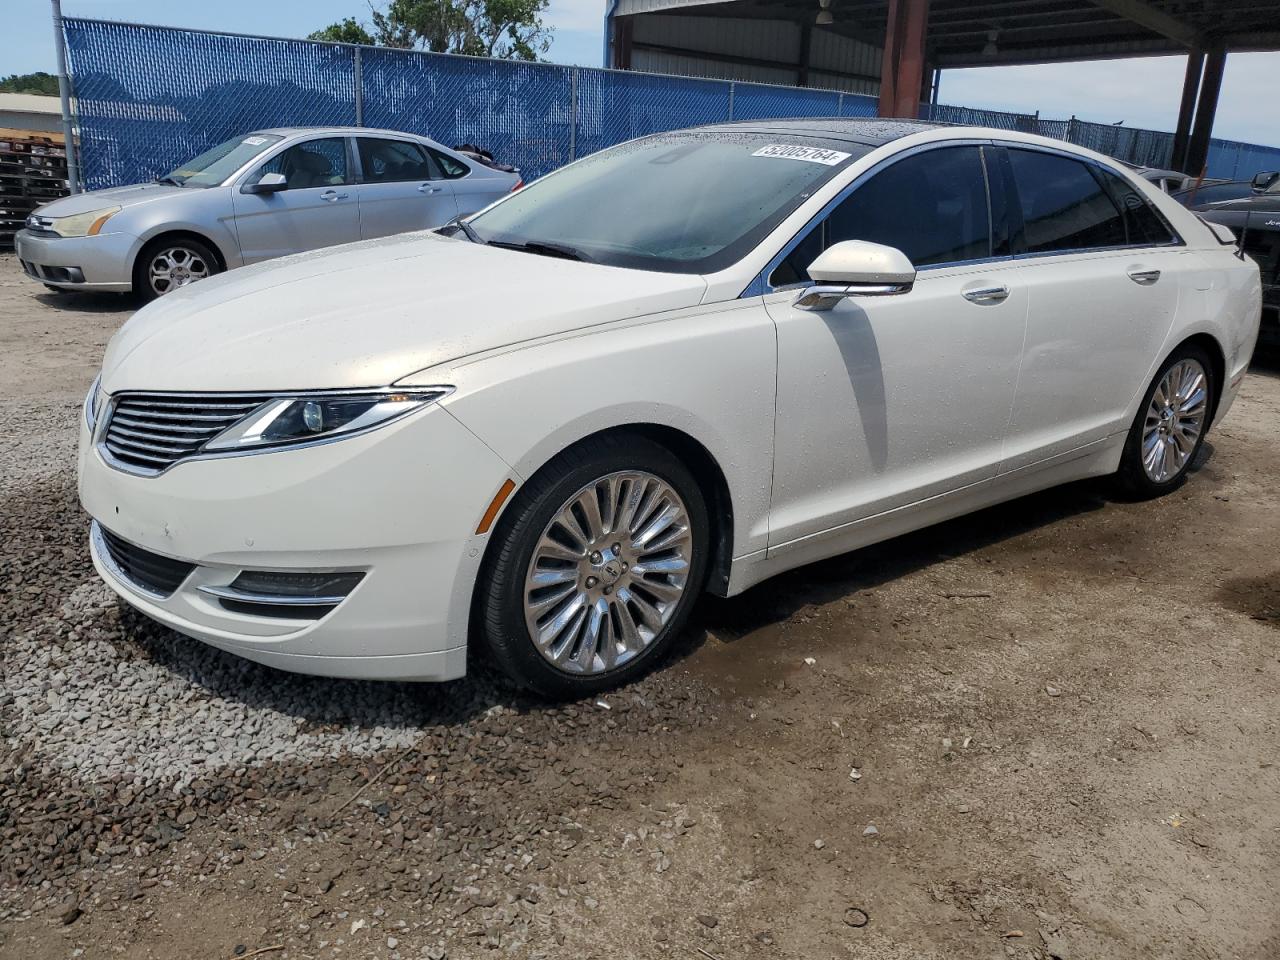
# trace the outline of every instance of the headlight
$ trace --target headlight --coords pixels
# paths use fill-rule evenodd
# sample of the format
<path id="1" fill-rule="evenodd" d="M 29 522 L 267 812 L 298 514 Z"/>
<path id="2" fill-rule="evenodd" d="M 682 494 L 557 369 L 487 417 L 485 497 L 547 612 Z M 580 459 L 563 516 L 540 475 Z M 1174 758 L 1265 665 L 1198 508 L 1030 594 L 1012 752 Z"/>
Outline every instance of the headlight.
<path id="1" fill-rule="evenodd" d="M 51 218 L 47 228 L 65 238 L 92 236 L 97 235 L 108 220 L 122 209 L 118 205 L 65 217 Z"/>
<path id="2" fill-rule="evenodd" d="M 101 388 L 100 389 L 101 373 L 93 381 L 85 398 L 83 414 L 87 428 L 92 433 L 96 427 Z"/>
<path id="3" fill-rule="evenodd" d="M 316 441 L 337 439 L 374 429 L 437 401 L 448 394 L 452 388 L 435 388 L 429 390 L 303 394 L 273 399 L 207 443 L 202 450 L 211 452 L 286 446 Z"/>

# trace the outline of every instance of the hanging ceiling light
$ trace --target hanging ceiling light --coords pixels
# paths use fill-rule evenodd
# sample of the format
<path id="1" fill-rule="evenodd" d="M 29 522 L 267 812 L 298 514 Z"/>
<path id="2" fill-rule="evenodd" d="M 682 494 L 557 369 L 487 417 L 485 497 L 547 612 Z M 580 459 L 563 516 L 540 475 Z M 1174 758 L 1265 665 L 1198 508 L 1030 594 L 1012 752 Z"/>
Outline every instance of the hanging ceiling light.
<path id="1" fill-rule="evenodd" d="M 820 10 L 817 15 L 815 21 L 816 25 L 832 25 L 834 21 L 833 15 L 829 10 L 832 0 L 819 0 Z"/>
<path id="2" fill-rule="evenodd" d="M 987 41 L 982 51 L 982 56 L 987 57 L 993 57 L 997 55 L 998 51 L 997 41 L 999 30 L 993 29 L 987 33 Z"/>

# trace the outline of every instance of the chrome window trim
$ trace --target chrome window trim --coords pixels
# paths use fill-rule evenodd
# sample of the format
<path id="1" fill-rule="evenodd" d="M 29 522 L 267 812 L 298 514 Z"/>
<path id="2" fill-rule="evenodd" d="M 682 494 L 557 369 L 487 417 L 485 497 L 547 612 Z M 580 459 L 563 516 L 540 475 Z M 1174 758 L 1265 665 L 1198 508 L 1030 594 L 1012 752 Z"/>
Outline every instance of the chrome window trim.
<path id="1" fill-rule="evenodd" d="M 319 447 L 370 433 L 410 416 L 433 408 L 456 390 L 452 385 L 416 387 L 343 388 L 334 390 L 254 391 L 219 392 L 213 391 L 158 391 L 138 390 L 122 391 L 107 397 L 93 435 L 93 446 L 99 457 L 111 468 L 137 477 L 149 479 L 162 476 L 175 467 L 190 462 L 252 456 Z M 434 401 L 364 428 L 335 435 L 280 445 L 216 451 L 201 451 L 175 460 L 159 471 L 143 469 L 116 459 L 106 446 L 106 433 L 120 398 L 140 395 L 175 399 L 216 396 L 223 398 L 250 397 L 268 400 L 320 396 L 420 393 L 440 393 Z M 227 430 L 241 421 L 237 420 L 227 426 Z"/>

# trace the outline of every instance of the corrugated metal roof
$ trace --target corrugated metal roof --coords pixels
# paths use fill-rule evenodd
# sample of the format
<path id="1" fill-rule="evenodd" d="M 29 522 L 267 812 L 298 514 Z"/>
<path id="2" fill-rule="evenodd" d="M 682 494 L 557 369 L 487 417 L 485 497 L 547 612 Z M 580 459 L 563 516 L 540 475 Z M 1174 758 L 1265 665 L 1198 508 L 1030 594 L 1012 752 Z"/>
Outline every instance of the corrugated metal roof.
<path id="1" fill-rule="evenodd" d="M 617 4 L 614 10 L 614 16 L 622 16 L 662 11 L 682 7 L 688 7 L 721 2 L 721 0 L 617 0 Z"/>
<path id="2" fill-rule="evenodd" d="M 20 93 L 0 93 L 0 109 L 7 112 L 61 115 L 60 101 L 58 97 Z"/>

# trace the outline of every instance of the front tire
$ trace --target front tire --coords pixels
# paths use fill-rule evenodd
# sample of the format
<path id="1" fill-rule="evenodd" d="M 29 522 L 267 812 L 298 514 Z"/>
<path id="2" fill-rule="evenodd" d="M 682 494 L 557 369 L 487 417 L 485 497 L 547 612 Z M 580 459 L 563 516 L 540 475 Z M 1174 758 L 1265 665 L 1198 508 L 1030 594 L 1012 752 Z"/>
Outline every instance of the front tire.
<path id="1" fill-rule="evenodd" d="M 1184 346 L 1172 354 L 1161 367 L 1145 395 L 1128 435 L 1116 479 L 1123 493 L 1138 499 L 1150 499 L 1173 492 L 1183 484 L 1208 432 L 1217 386 L 1214 381 L 1213 366 L 1206 352 L 1194 346 Z"/>
<path id="2" fill-rule="evenodd" d="M 142 302 L 149 302 L 188 284 L 220 272 L 222 268 L 214 252 L 205 244 L 190 237 L 160 237 L 148 244 L 136 258 L 133 273 L 133 291 Z"/>
<path id="3" fill-rule="evenodd" d="M 604 436 L 553 458 L 524 488 L 502 517 L 481 572 L 476 619 L 486 647 L 500 668 L 516 682 L 547 698 L 566 699 L 588 696 L 635 679 L 658 662 L 684 626 L 705 578 L 709 523 L 705 500 L 694 476 L 672 452 L 644 436 Z"/>

